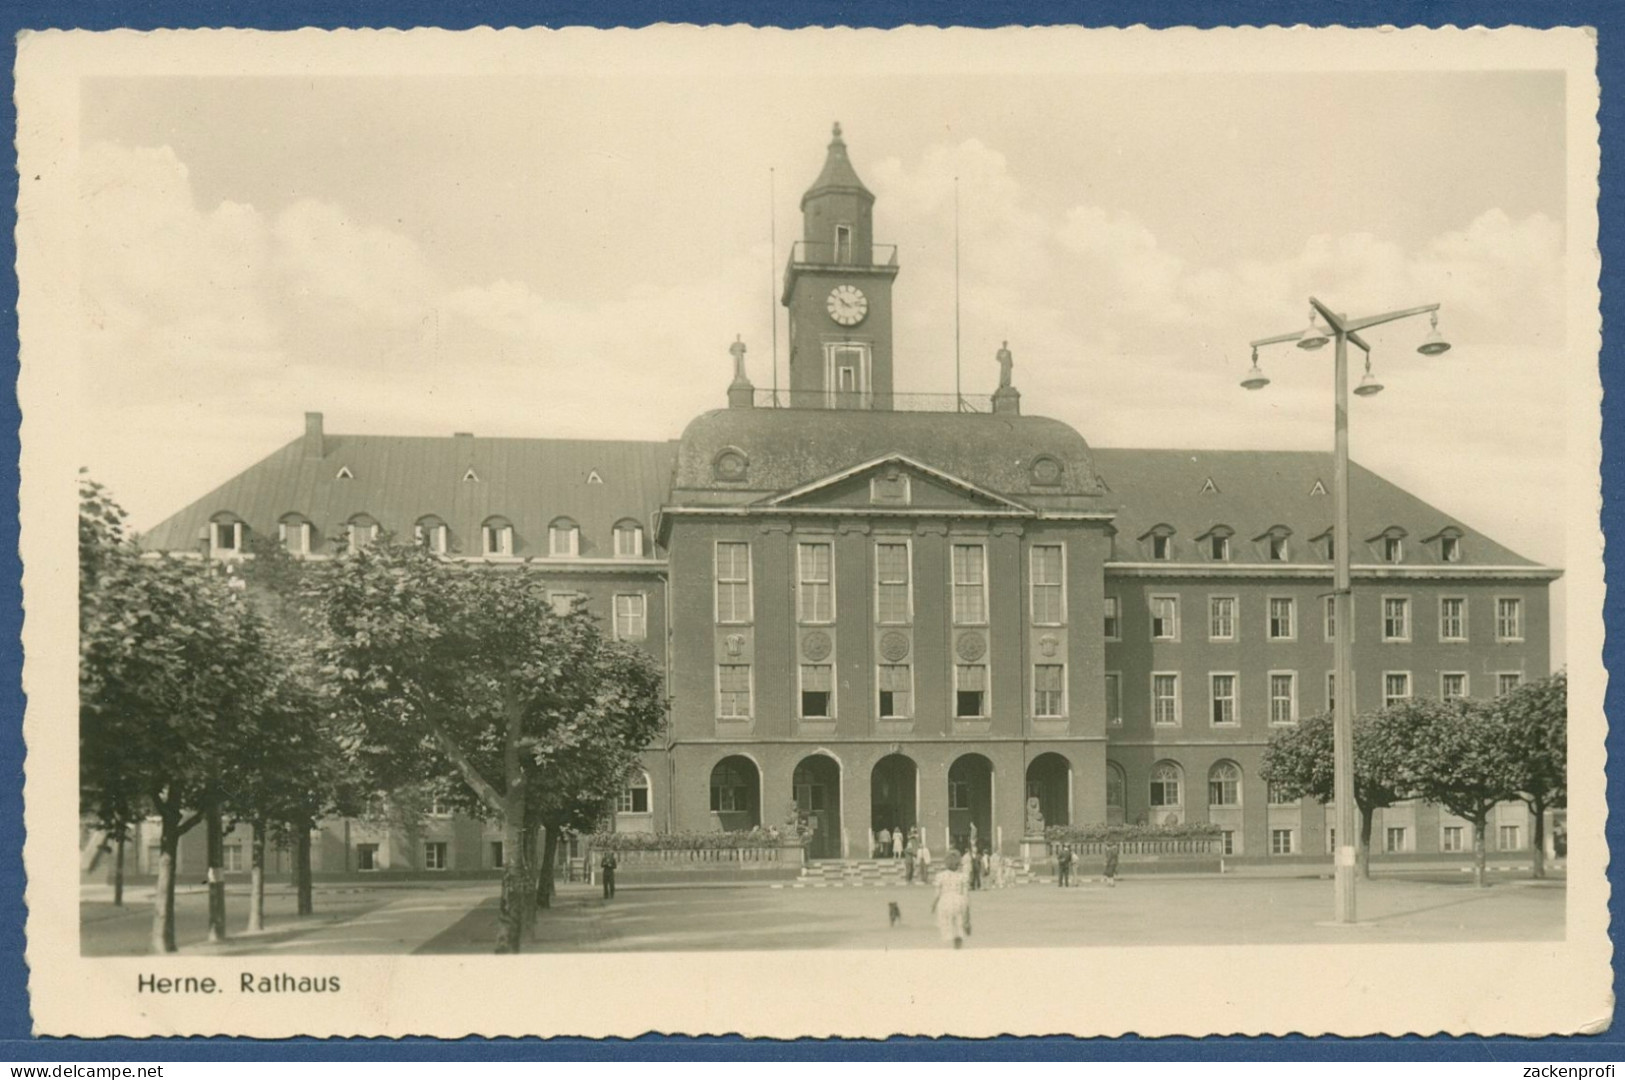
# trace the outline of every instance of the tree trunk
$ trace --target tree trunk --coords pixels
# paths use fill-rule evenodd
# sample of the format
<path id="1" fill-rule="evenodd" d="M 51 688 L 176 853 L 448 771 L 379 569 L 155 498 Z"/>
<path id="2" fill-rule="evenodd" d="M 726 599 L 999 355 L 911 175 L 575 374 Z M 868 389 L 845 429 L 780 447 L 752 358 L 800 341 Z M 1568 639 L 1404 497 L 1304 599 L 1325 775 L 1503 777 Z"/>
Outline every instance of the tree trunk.
<path id="1" fill-rule="evenodd" d="M 178 811 L 163 812 L 161 819 L 160 851 L 154 895 L 151 946 L 153 953 L 172 953 L 176 951 L 175 919 L 174 907 L 176 858 L 180 836 Z"/>
<path id="2" fill-rule="evenodd" d="M 1546 875 L 1544 847 L 1545 839 L 1544 802 L 1537 800 L 1528 803 L 1534 815 L 1533 838 L 1532 877 L 1536 879 L 1544 879 Z"/>
<path id="3" fill-rule="evenodd" d="M 509 795 L 507 812 L 504 817 L 504 864 L 499 911 L 499 925 L 496 952 L 500 954 L 519 953 L 521 949 L 527 893 L 532 892 L 533 882 L 527 860 L 523 823 L 524 795 L 522 784 L 517 798 Z"/>
<path id="4" fill-rule="evenodd" d="M 1374 819 L 1375 808 L 1356 804 L 1360 817 L 1360 831 L 1358 857 L 1360 876 L 1368 881 L 1371 877 L 1371 842 Z"/>
<path id="5" fill-rule="evenodd" d="M 1481 887 L 1486 886 L 1486 857 L 1485 830 L 1487 826 L 1487 812 L 1473 819 L 1475 837 L 1474 848 L 1474 881 L 1476 886 Z"/>
<path id="6" fill-rule="evenodd" d="M 251 933 L 261 932 L 264 928 L 265 885 L 265 824 L 262 819 L 253 824 L 249 910 L 247 931 Z"/>
<path id="7" fill-rule="evenodd" d="M 553 895 L 555 891 L 555 872 L 559 834 L 559 830 L 554 826 L 547 826 L 545 832 L 541 862 L 539 907 L 550 908 Z"/>
<path id="8" fill-rule="evenodd" d="M 224 942 L 227 937 L 225 895 L 225 884 L 223 874 L 224 829 L 223 814 L 216 804 L 210 807 L 206 819 L 208 868 L 207 872 L 209 927 L 208 941 L 212 943 Z"/>
<path id="9" fill-rule="evenodd" d="M 114 895 L 113 902 L 115 906 L 123 907 L 124 875 L 125 854 L 126 846 L 126 830 L 122 827 L 117 835 L 114 875 Z"/>
<path id="10" fill-rule="evenodd" d="M 312 856 L 310 832 L 314 826 L 311 821 L 296 822 L 295 859 L 295 871 L 297 902 L 297 915 L 306 916 L 313 914 Z"/>

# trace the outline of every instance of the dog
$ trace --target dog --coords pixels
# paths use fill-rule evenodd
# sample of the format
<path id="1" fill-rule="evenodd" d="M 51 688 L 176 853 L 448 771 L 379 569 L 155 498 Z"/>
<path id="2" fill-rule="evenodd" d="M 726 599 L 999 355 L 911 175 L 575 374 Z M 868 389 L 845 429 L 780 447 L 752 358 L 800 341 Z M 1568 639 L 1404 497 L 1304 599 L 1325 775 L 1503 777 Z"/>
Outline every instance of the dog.
<path id="1" fill-rule="evenodd" d="M 888 913 L 890 926 L 894 927 L 900 922 L 901 916 L 901 912 L 898 903 L 894 901 L 888 901 Z"/>

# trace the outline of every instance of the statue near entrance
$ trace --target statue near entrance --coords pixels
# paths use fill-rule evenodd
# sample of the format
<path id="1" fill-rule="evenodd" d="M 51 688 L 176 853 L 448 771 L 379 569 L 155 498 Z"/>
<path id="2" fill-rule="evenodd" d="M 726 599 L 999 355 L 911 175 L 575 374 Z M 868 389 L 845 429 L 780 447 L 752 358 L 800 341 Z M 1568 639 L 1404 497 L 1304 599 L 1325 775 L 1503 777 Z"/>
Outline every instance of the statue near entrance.
<path id="1" fill-rule="evenodd" d="M 1040 837 L 1044 835 L 1045 827 L 1045 819 L 1042 811 L 1039 796 L 1028 796 L 1026 808 L 1025 837 Z"/>

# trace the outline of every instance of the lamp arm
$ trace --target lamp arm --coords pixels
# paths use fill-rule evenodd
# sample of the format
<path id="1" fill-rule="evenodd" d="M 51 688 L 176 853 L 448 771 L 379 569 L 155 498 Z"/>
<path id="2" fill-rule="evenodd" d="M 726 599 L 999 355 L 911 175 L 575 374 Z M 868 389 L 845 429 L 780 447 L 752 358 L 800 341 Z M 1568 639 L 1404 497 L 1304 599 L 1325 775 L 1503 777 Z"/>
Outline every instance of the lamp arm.
<path id="1" fill-rule="evenodd" d="M 1249 346 L 1253 348 L 1280 343 L 1296 341 L 1304 336 L 1304 331 L 1300 329 L 1294 332 L 1256 340 L 1250 342 Z"/>
<path id="2" fill-rule="evenodd" d="M 1439 311 L 1441 304 L 1432 304 L 1419 307 L 1386 313 L 1348 321 L 1345 325 L 1346 330 L 1355 331 L 1417 315 Z"/>

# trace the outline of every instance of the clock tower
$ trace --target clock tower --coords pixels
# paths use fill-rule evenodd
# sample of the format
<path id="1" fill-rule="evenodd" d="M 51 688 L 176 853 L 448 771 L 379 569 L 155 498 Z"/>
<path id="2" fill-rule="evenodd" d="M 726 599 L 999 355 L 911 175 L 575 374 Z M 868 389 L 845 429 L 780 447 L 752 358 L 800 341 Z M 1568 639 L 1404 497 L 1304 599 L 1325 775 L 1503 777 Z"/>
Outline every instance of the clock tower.
<path id="1" fill-rule="evenodd" d="M 854 172 L 837 122 L 822 171 L 800 201 L 805 224 L 803 239 L 794 245 L 785 273 L 782 301 L 789 313 L 789 405 L 794 408 L 890 409 L 892 405 L 892 284 L 899 270 L 895 246 L 873 244 L 872 211 L 874 198 Z"/>

